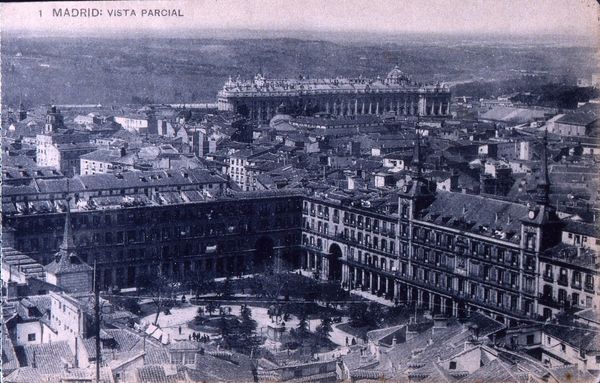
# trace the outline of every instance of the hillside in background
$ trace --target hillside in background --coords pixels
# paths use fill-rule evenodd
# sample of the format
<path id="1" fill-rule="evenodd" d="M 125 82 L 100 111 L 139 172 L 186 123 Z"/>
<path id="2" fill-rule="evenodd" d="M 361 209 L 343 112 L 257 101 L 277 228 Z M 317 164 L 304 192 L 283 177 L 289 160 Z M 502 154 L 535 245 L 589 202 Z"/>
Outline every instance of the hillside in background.
<path id="1" fill-rule="evenodd" d="M 21 97 L 26 105 L 80 103 L 118 104 L 144 100 L 154 102 L 214 102 L 217 92 L 229 76 L 250 77 L 262 70 L 268 77 L 295 77 L 301 74 L 308 77 L 364 76 L 372 77 L 383 76 L 396 64 L 417 81 L 425 82 L 438 81 L 443 82 L 500 81 L 521 76 L 524 71 L 546 71 L 551 82 L 572 82 L 578 77 L 589 77 L 593 71 L 593 51 L 588 48 L 556 46 L 512 45 L 429 43 L 358 43 L 305 40 L 286 38 L 262 39 L 172 39 L 152 38 L 126 39 L 94 38 L 21 38 L 3 38 L 2 45 L 2 89 L 3 105 L 15 105 Z"/>

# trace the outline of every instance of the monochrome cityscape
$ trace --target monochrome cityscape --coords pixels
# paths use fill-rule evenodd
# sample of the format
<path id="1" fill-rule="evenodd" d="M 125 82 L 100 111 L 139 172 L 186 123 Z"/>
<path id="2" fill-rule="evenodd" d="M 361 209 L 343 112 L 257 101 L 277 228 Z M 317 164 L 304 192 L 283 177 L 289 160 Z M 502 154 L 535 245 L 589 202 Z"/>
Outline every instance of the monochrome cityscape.
<path id="1" fill-rule="evenodd" d="M 427 35 L 410 42 L 401 37 L 321 38 L 300 35 L 211 38 L 28 36 L 2 31 L 2 376 L 6 383 L 351 382 L 598 382 L 600 378 L 600 228 L 599 168 L 600 84 L 597 44 L 548 40 L 495 40 L 474 31 L 471 38 Z"/>

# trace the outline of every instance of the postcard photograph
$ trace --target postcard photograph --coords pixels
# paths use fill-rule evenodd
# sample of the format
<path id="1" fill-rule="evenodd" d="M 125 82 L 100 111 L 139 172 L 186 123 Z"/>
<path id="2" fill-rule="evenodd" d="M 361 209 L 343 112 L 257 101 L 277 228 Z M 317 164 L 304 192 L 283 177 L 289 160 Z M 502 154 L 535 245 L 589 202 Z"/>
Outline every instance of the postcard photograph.
<path id="1" fill-rule="evenodd" d="M 119 383 L 246 382 L 327 383 L 344 382 L 547 383 L 600 382 L 600 139 L 600 3 L 593 0 L 371 0 L 143 0 L 0 3 L 0 56 L 2 381 L 8 383 Z"/>

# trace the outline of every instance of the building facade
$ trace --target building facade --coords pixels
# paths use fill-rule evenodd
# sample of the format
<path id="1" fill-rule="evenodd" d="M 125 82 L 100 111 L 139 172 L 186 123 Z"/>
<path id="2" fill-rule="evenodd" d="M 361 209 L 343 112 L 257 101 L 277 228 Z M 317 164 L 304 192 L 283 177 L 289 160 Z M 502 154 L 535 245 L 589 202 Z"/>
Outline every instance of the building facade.
<path id="1" fill-rule="evenodd" d="M 597 232 L 581 224 L 566 226 L 557 216 L 548 199 L 549 185 L 545 156 L 542 160 L 543 172 L 536 191 L 535 203 L 527 205 L 467 194 L 439 191 L 420 175 L 419 167 L 399 192 L 397 207 L 390 203 L 374 209 L 369 201 L 351 203 L 325 195 L 308 197 L 303 204 L 303 266 L 322 279 L 339 280 L 345 289 L 356 289 L 400 303 L 412 303 L 438 314 L 465 316 L 472 311 L 480 311 L 508 324 L 515 324 L 522 320 L 548 318 L 563 310 L 571 308 L 600 308 L 600 295 L 598 269 L 600 265 L 596 258 L 595 239 Z M 579 249 L 568 242 L 579 242 Z M 583 248 L 584 236 L 587 246 Z"/>
<path id="2" fill-rule="evenodd" d="M 397 66 L 384 78 L 371 79 L 361 78 L 297 79 L 266 79 L 258 73 L 253 80 L 229 79 L 218 94 L 218 110 L 235 112 L 260 123 L 269 121 L 281 106 L 299 112 L 323 112 L 340 116 L 373 115 L 391 114 L 397 115 L 432 116 L 450 116 L 450 89 L 440 85 L 422 85 L 412 82 Z"/>
<path id="3" fill-rule="evenodd" d="M 215 275 L 239 274 L 272 267 L 296 267 L 300 230 L 300 195 L 296 192 L 241 193 L 235 197 L 213 192 L 212 198 L 202 191 L 202 185 L 179 186 L 174 182 L 170 185 L 162 185 L 148 198 L 142 189 L 130 194 L 134 188 L 126 185 L 127 194 L 114 194 L 109 190 L 94 191 L 94 196 L 82 194 L 74 184 L 70 193 L 73 197 L 71 219 L 75 246 L 79 258 L 88 264 L 96 263 L 99 283 L 104 287 L 136 287 L 143 276 L 150 275 L 159 264 L 163 272 L 175 279 L 192 278 L 200 272 Z M 10 234 L 5 235 L 5 246 L 14 246 L 43 265 L 52 264 L 61 243 L 61 232 L 65 224 L 65 193 L 55 196 L 40 196 L 35 202 L 32 195 L 13 199 L 5 194 L 3 203 L 5 228 L 12 228 Z M 13 208 L 16 201 L 25 198 L 32 202 L 27 210 Z M 96 175 L 88 177 L 115 177 L 112 175 Z"/>

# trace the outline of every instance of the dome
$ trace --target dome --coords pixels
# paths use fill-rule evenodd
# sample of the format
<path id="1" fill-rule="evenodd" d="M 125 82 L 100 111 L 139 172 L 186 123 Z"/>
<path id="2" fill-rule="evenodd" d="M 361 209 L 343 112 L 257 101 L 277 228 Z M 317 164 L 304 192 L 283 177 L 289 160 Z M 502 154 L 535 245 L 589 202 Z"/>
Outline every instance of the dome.
<path id="1" fill-rule="evenodd" d="M 395 66 L 388 74 L 386 78 L 389 81 L 401 81 L 408 80 L 408 76 L 401 71 L 398 65 L 395 65 Z"/>
<path id="2" fill-rule="evenodd" d="M 398 78 L 404 76 L 404 74 L 400 69 L 398 65 L 395 65 L 393 69 L 388 73 L 387 78 Z"/>

